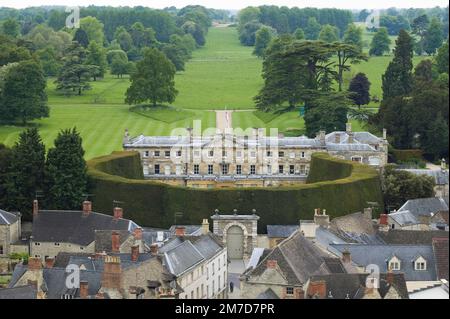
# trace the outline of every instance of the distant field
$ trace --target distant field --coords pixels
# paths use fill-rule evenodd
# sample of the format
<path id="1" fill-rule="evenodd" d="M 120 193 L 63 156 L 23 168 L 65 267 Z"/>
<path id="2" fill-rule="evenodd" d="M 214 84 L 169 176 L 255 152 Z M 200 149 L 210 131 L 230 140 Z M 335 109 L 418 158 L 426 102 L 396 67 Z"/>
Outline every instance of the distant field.
<path id="1" fill-rule="evenodd" d="M 38 126 L 45 143 L 50 147 L 58 132 L 62 129 L 76 126 L 82 135 L 87 158 L 107 154 L 114 150 L 120 150 L 125 127 L 129 129 L 131 135 L 143 134 L 154 135 L 168 135 L 174 128 L 191 126 L 194 119 L 202 120 L 203 128 L 215 126 L 215 114 L 206 110 L 223 109 L 251 110 L 247 112 L 234 112 L 233 117 L 233 126 L 242 128 L 257 127 L 277 127 L 280 132 L 303 133 L 304 123 L 296 111 L 278 116 L 255 114 L 253 99 L 262 85 L 261 70 L 262 61 L 251 54 L 253 48 L 243 46 L 239 43 L 236 28 L 210 28 L 205 47 L 195 51 L 192 58 L 186 65 L 186 71 L 176 75 L 176 87 L 180 93 L 172 106 L 176 109 L 161 109 L 148 111 L 143 115 L 129 111 L 130 106 L 124 104 L 124 94 L 129 85 L 129 79 L 125 77 L 121 79 L 108 75 L 103 79 L 91 83 L 92 89 L 80 96 L 66 97 L 56 92 L 53 78 L 49 79 L 47 91 L 51 110 L 50 118 L 35 121 L 29 125 Z M 371 94 L 381 96 L 381 76 L 392 56 L 372 57 L 369 61 L 354 66 L 346 76 L 345 88 L 352 75 L 362 71 L 367 74 L 372 84 Z M 19 126 L 0 126 L 0 143 L 13 145 L 23 127 Z M 361 130 L 359 123 L 354 123 L 354 130 Z M 416 64 L 422 58 L 414 58 Z M 378 106 L 371 103 L 372 108 Z"/>

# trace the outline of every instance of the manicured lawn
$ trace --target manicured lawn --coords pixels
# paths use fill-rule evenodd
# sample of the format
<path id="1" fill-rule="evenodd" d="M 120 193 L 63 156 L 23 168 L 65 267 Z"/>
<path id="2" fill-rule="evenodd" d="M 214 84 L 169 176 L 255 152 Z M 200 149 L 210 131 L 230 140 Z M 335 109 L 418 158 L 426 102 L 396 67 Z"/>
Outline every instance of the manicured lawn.
<path id="1" fill-rule="evenodd" d="M 83 145 L 86 152 L 85 157 L 89 159 L 96 156 L 108 154 L 113 151 L 122 149 L 122 141 L 125 129 L 128 128 L 131 135 L 134 136 L 141 134 L 150 135 L 170 135 L 172 130 L 176 128 L 181 128 L 192 126 L 192 120 L 197 119 L 202 120 L 202 127 L 215 126 L 215 114 L 211 112 L 192 111 L 194 115 L 190 118 L 168 124 L 164 122 L 155 120 L 129 111 L 129 107 L 125 106 L 107 104 L 103 105 L 73 104 L 66 105 L 52 105 L 50 118 L 34 122 L 39 127 L 40 133 L 47 147 L 53 146 L 53 141 L 61 129 L 75 127 L 79 130 L 83 138 Z M 0 142 L 11 145 L 17 140 L 18 134 L 22 131 L 23 127 L 8 126 L 0 126 Z"/>
<path id="2" fill-rule="evenodd" d="M 140 106 L 135 106 L 130 108 L 130 112 L 131 111 L 139 115 L 145 116 L 157 121 L 161 121 L 167 123 L 171 123 L 179 121 L 188 119 L 194 117 L 196 113 L 194 111 L 167 106 L 159 106 L 155 107 L 149 106 L 144 106 L 138 105 Z"/>
<path id="3" fill-rule="evenodd" d="M 195 51 L 192 58 L 186 65 L 186 70 L 176 76 L 176 84 L 179 94 L 174 104 L 178 107 L 200 109 L 249 109 L 254 107 L 253 98 L 257 93 L 262 83 L 261 73 L 262 61 L 252 54 L 253 47 L 242 46 L 239 42 L 236 28 L 211 28 L 208 34 L 205 47 Z"/>

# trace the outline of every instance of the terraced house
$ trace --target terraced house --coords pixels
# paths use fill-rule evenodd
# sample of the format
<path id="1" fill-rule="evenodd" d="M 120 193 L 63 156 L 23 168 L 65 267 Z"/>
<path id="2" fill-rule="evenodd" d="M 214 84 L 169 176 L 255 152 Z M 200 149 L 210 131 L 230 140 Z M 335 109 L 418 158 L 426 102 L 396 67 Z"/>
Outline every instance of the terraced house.
<path id="1" fill-rule="evenodd" d="M 126 131 L 123 146 L 125 150 L 136 151 L 140 152 L 144 176 L 148 179 L 159 181 L 173 185 L 204 188 L 225 187 L 256 187 L 292 185 L 306 182 L 310 167 L 311 155 L 316 152 L 326 152 L 338 158 L 364 163 L 377 167 L 381 167 L 387 163 L 388 144 L 385 130 L 382 139 L 368 132 L 352 132 L 351 124 L 347 124 L 346 131 L 338 131 L 327 134 L 323 131 L 319 132 L 315 138 L 309 138 L 305 136 L 294 137 L 274 136 L 268 136 L 264 135 L 263 129 L 254 129 L 252 135 L 243 135 L 223 133 L 206 136 L 196 136 L 190 128 L 186 134 L 178 136 L 146 136 L 142 135 L 132 138 Z"/>

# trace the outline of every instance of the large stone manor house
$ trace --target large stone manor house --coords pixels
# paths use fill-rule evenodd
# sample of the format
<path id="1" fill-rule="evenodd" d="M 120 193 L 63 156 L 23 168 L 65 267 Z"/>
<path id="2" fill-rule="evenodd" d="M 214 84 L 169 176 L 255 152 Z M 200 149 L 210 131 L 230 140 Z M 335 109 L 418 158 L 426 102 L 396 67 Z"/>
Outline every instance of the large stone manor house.
<path id="1" fill-rule="evenodd" d="M 381 138 L 367 132 L 352 132 L 351 124 L 347 124 L 346 131 L 338 131 L 327 134 L 323 131 L 319 132 L 315 138 L 309 138 L 305 136 L 295 137 L 273 136 L 265 136 L 262 129 L 254 129 L 252 135 L 242 135 L 228 134 L 220 132 L 214 135 L 202 136 L 196 136 L 192 133 L 192 129 L 187 129 L 186 135 L 174 136 L 144 136 L 130 137 L 126 131 L 123 145 L 125 150 L 136 151 L 140 153 L 145 178 L 162 182 L 173 185 L 203 188 L 228 187 L 251 187 L 284 186 L 305 183 L 310 167 L 311 155 L 316 152 L 326 152 L 335 157 L 367 164 L 376 167 L 381 167 L 387 163 L 388 144 L 385 129 Z"/>

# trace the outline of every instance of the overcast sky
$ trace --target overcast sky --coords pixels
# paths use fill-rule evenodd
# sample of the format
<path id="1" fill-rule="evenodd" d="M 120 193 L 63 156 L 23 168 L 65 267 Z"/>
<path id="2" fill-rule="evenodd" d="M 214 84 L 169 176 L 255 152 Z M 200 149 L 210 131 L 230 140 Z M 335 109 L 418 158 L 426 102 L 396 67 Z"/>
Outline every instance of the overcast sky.
<path id="1" fill-rule="evenodd" d="M 402 8 L 419 7 L 421 8 L 439 6 L 444 7 L 448 6 L 448 0 L 377 0 L 373 1 L 355 0 L 259 0 L 170 0 L 24 0 L 0 0 L 0 6 L 8 7 L 21 8 L 32 6 L 53 5 L 85 6 L 90 5 L 131 6 L 136 6 L 140 5 L 155 8 L 163 8 L 169 6 L 175 6 L 180 8 L 190 4 L 199 4 L 210 8 L 227 9 L 238 9 L 252 5 L 260 5 L 267 4 L 292 7 L 294 6 L 301 7 L 336 8 L 357 9 L 366 8 L 370 9 L 375 8 L 386 8 L 393 7 Z"/>

